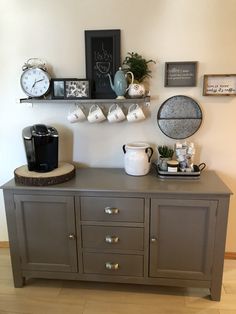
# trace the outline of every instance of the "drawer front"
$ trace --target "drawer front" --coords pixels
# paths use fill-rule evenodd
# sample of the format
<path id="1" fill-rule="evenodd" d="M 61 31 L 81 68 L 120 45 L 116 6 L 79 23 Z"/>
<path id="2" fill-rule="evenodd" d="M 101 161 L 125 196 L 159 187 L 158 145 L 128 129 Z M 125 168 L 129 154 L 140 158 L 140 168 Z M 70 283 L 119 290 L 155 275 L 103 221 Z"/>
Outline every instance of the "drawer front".
<path id="1" fill-rule="evenodd" d="M 81 220 L 98 221 L 107 221 L 140 222 L 144 222 L 144 199 L 140 198 L 117 198 L 95 197 L 80 197 L 81 213 Z"/>
<path id="2" fill-rule="evenodd" d="M 140 277 L 143 276 L 143 256 L 137 255 L 108 254 L 86 253 L 83 253 L 83 261 L 84 273 L 91 274 L 115 275 L 126 276 L 136 276 Z"/>
<path id="3" fill-rule="evenodd" d="M 140 250 L 140 251 L 144 249 L 143 240 L 143 228 L 129 227 L 120 227 L 98 226 L 82 226 L 82 244 L 83 248 L 109 249 L 112 250 L 120 249 L 127 250 Z"/>

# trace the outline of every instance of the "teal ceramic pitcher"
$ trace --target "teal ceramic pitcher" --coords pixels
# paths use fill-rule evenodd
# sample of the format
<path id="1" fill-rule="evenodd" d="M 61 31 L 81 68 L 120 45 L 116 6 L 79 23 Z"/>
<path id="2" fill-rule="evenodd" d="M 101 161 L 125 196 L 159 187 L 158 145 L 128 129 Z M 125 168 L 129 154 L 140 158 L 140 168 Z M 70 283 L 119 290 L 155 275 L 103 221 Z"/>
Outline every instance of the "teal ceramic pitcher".
<path id="1" fill-rule="evenodd" d="M 134 77 L 132 72 L 130 72 L 130 71 L 125 74 L 120 67 L 118 71 L 115 74 L 114 79 L 114 83 L 113 85 L 112 80 L 110 74 L 107 74 L 109 78 L 111 87 L 114 92 L 116 93 L 117 97 L 117 99 L 122 99 L 126 98 L 124 96 L 127 91 L 128 91 L 129 87 L 127 87 L 128 85 L 126 78 L 128 74 L 130 74 L 132 79 L 131 85 L 132 84 L 133 84 Z"/>

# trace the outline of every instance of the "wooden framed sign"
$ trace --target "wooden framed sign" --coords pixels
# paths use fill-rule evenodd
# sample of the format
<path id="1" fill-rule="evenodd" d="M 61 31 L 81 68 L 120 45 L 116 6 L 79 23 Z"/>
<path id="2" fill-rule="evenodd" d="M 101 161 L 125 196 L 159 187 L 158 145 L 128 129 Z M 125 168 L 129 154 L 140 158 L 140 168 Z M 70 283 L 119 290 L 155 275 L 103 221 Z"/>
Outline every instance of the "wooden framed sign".
<path id="1" fill-rule="evenodd" d="M 181 87 L 196 86 L 196 73 L 197 63 L 196 61 L 192 61 L 190 62 L 166 62 L 165 65 L 165 81 L 164 86 L 167 87 Z"/>
<path id="2" fill-rule="evenodd" d="M 211 75 L 204 75 L 203 90 L 203 95 L 206 96 L 236 96 L 236 74 L 213 74 Z"/>
<path id="3" fill-rule="evenodd" d="M 120 30 L 116 29 L 114 30 L 89 30 L 85 31 L 85 41 L 86 63 L 86 75 L 87 79 L 91 80 L 92 84 L 92 98 L 116 98 L 115 94 L 111 88 L 108 76 L 109 73 L 113 79 L 116 72 L 120 66 Z"/>

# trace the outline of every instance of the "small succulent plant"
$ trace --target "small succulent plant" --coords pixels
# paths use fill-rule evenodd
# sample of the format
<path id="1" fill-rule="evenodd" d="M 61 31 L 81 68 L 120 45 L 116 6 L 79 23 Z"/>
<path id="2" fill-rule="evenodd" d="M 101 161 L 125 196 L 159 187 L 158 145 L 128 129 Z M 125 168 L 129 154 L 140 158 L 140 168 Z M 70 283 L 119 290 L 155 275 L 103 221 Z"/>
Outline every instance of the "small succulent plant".
<path id="1" fill-rule="evenodd" d="M 174 151 L 173 149 L 165 145 L 161 146 L 158 146 L 158 151 L 160 155 L 161 158 L 171 158 L 173 157 Z"/>

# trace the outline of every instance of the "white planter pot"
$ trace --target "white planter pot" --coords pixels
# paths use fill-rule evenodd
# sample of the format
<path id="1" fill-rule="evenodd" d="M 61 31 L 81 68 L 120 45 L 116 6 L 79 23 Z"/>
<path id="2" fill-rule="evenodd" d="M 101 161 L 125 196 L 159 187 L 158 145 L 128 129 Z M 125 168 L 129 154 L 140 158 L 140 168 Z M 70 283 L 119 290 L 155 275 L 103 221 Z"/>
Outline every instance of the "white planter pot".
<path id="1" fill-rule="evenodd" d="M 140 176 L 145 175 L 149 172 L 150 168 L 152 153 L 153 155 L 153 150 L 149 145 L 149 144 L 141 142 L 135 142 L 137 143 L 132 143 L 124 145 L 123 144 L 124 158 L 124 164 L 126 173 L 130 175 L 136 176 Z"/>

